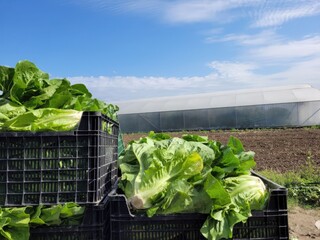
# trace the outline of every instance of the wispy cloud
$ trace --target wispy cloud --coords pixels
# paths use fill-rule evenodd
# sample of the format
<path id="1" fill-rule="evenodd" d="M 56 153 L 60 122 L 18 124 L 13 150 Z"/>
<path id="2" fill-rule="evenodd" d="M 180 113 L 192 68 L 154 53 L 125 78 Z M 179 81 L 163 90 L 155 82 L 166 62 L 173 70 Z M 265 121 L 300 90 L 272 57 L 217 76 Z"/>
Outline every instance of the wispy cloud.
<path id="1" fill-rule="evenodd" d="M 216 79 L 222 80 L 226 80 L 230 82 L 239 83 L 250 83 L 255 77 L 252 71 L 258 67 L 255 64 L 251 63 L 234 62 L 226 61 L 214 61 L 208 64 L 208 65 L 213 71 L 214 72 L 210 74 Z"/>
<path id="2" fill-rule="evenodd" d="M 215 75 L 209 75 L 207 76 L 181 77 L 182 78 L 174 77 L 167 77 L 169 78 L 151 76 L 147 77 L 122 76 L 110 77 L 105 76 L 95 77 L 87 77 L 83 76 L 77 77 L 69 77 L 68 79 L 73 83 L 84 83 L 94 95 L 94 96 L 106 101 L 117 101 L 130 99 L 145 98 L 165 96 L 178 95 L 200 92 L 204 92 L 203 85 L 209 90 L 213 90 L 217 88 L 219 84 L 215 82 Z"/>
<path id="3" fill-rule="evenodd" d="M 299 58 L 306 58 L 316 56 L 320 56 L 320 36 L 315 36 L 313 37 L 307 37 L 301 40 L 293 40 L 276 44 L 272 44 L 258 48 L 253 48 L 255 49 L 250 50 L 251 57 L 262 59 L 265 59 L 273 61 L 281 60 L 290 61 L 296 61 L 301 59 Z"/>
<path id="4" fill-rule="evenodd" d="M 238 61 L 213 61 L 207 64 L 210 73 L 204 76 L 174 77 L 164 77 L 148 76 L 144 77 L 126 76 L 120 76 L 110 77 L 106 76 L 96 77 L 90 77 L 82 76 L 69 78 L 73 83 L 80 82 L 85 83 L 95 96 L 108 102 L 134 99 L 208 92 L 235 89 L 293 84 L 303 84 L 308 83 L 320 88 L 320 36 L 317 32 L 312 35 L 291 39 L 280 34 L 274 26 L 280 26 L 294 19 L 313 16 L 320 14 L 320 0 L 277 0 L 273 1 L 267 0 L 200 0 L 80 0 L 91 5 L 121 13 L 128 12 L 136 12 L 153 15 L 171 23 L 217 22 L 222 23 L 220 18 L 227 16 L 230 21 L 245 17 L 252 33 L 230 33 L 223 34 L 226 30 L 220 25 L 214 25 L 211 32 L 206 34 L 211 36 L 206 38 L 206 43 L 231 43 L 241 48 L 241 55 L 232 56 Z"/>
<path id="5" fill-rule="evenodd" d="M 317 0 L 277 0 L 273 1 L 265 0 L 214 0 L 152 0 L 68 0 L 78 4 L 81 3 L 99 9 L 108 9 L 117 12 L 139 12 L 150 15 L 155 15 L 168 22 L 175 23 L 213 22 L 223 23 L 237 20 L 240 18 L 245 18 L 251 21 L 251 26 L 256 27 L 262 27 L 279 26 L 291 20 L 304 17 L 313 16 L 320 14 L 320 2 Z"/>
<path id="6" fill-rule="evenodd" d="M 239 45 L 247 46 L 251 46 L 266 45 L 272 43 L 279 42 L 282 38 L 273 30 L 265 30 L 254 34 L 232 34 L 222 35 L 222 36 L 215 33 L 211 36 L 207 37 L 206 40 L 207 43 L 224 42 L 233 42 Z"/>
<path id="7" fill-rule="evenodd" d="M 286 70 L 282 71 L 273 74 L 267 75 L 268 79 L 274 80 L 278 80 L 278 79 L 282 80 L 285 84 L 290 83 L 301 82 L 305 81 L 306 82 L 311 84 L 318 88 L 320 88 L 320 71 L 319 73 L 320 65 L 320 57 L 316 57 L 309 60 L 306 60 L 294 63 L 289 66 Z"/>
<path id="8" fill-rule="evenodd" d="M 99 11 L 104 10 L 108 10 L 120 14 L 130 12 L 140 12 L 152 14 L 158 13 L 160 10 L 161 12 L 164 7 L 165 9 L 166 1 L 160 0 L 67 0 L 70 2 L 74 4 L 78 4 L 86 6 Z"/>
<path id="9" fill-rule="evenodd" d="M 212 62 L 210 66 L 213 72 L 205 76 L 188 77 L 182 78 L 173 77 L 169 78 L 149 77 L 140 78 L 129 76 L 107 77 L 73 77 L 68 79 L 74 83 L 84 83 L 94 95 L 96 97 L 107 102 L 114 102 L 135 99 L 149 98 L 167 96 L 172 96 L 210 92 L 214 92 L 235 89 L 243 89 L 261 87 L 276 86 L 298 84 L 310 84 L 316 87 L 320 88 L 320 82 L 319 84 L 320 74 L 319 70 L 320 64 L 320 58 L 315 58 L 311 60 L 295 63 L 291 65 L 286 69 L 272 74 L 268 74 L 256 73 L 256 70 L 263 68 L 263 66 L 246 63 L 232 62 Z"/>
<path id="10" fill-rule="evenodd" d="M 260 9 L 260 10 L 255 12 L 256 17 L 256 21 L 254 22 L 253 26 L 260 27 L 266 27 L 282 25 L 282 24 L 294 19 L 299 18 L 317 15 L 320 14 L 320 2 L 317 0 L 301 0 L 291 1 L 293 0 L 286 1 L 280 0 L 278 1 L 271 1 L 267 4 L 265 3 Z"/>
<path id="11" fill-rule="evenodd" d="M 320 35 L 309 35 L 305 36 L 300 39 L 285 39 L 287 38 L 278 34 L 273 30 L 264 30 L 255 34 L 229 34 L 220 36 L 216 34 L 207 38 L 207 43 L 226 42 L 232 42 L 233 44 L 241 46 L 245 53 L 242 58 L 253 62 L 260 61 L 270 61 L 274 64 L 278 64 L 279 61 L 290 62 L 301 61 L 302 58 L 308 58 L 318 56 L 320 56 Z"/>
<path id="12" fill-rule="evenodd" d="M 168 4 L 164 10 L 166 19 L 171 22 L 182 22 L 186 23 L 195 22 L 199 22 L 216 21 L 223 22 L 220 17 L 222 13 L 226 13 L 228 10 L 235 9 L 242 6 L 246 6 L 258 2 L 255 0 L 232 0 L 228 1 L 222 0 L 213 1 L 209 0 L 198 1 L 194 0 L 186 0 L 184 1 L 176 1 L 173 3 Z M 230 20 L 232 17 L 230 14 L 228 20 Z"/>

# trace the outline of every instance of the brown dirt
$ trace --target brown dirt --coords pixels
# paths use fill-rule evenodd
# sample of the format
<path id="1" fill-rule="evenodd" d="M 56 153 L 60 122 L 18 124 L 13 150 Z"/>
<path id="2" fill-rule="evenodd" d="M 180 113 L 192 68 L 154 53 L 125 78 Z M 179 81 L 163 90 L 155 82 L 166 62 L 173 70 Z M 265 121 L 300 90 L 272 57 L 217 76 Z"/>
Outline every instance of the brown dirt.
<path id="1" fill-rule="evenodd" d="M 318 221 L 320 221 L 320 210 L 312 209 L 305 209 L 298 207 L 294 207 L 293 209 L 289 209 L 288 217 L 289 225 L 289 235 L 290 235 L 292 239 L 306 240 L 311 239 L 320 239 L 320 229 L 317 228 L 315 224 Z"/>
<path id="2" fill-rule="evenodd" d="M 275 129 L 228 131 L 205 131 L 177 132 L 169 133 L 173 136 L 180 136 L 187 133 L 208 136 L 210 139 L 219 141 L 223 144 L 227 144 L 229 137 L 232 136 L 239 138 L 243 144 L 245 149 L 256 152 L 255 159 L 257 163 L 255 170 L 261 170 L 270 169 L 282 172 L 296 170 L 305 165 L 308 157 L 312 159 L 317 166 L 320 166 L 320 129 L 304 128 L 295 128 L 293 129 Z M 309 210 L 298 207 L 289 210 L 289 225 L 290 239 L 297 239 L 301 240 L 314 239 L 320 239 L 320 230 L 315 225 L 316 221 L 320 221 L 320 209 Z M 137 133 L 135 134 L 124 134 L 123 139 L 125 144 L 132 140 L 136 140 L 148 134 L 144 133 Z"/>

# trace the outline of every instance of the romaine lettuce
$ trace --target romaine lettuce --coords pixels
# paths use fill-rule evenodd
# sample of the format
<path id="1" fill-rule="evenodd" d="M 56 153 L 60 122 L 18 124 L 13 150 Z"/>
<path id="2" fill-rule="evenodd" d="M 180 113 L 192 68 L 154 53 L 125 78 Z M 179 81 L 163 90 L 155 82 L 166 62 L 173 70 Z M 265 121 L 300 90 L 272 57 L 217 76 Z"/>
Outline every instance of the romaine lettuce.
<path id="1" fill-rule="evenodd" d="M 79 122 L 82 111 L 98 111 L 117 121 L 117 115 L 118 107 L 111 104 L 107 104 L 100 100 L 91 97 L 93 96 L 83 84 L 77 84 L 71 85 L 67 79 L 49 79 L 49 75 L 36 67 L 36 65 L 28 61 L 21 61 L 16 64 L 15 68 L 0 66 L 0 89 L 2 92 L 0 99 L 0 130 L 5 131 L 68 131 L 73 129 Z"/>
<path id="2" fill-rule="evenodd" d="M 210 140 L 206 137 L 194 135 L 186 135 L 181 138 L 173 137 L 162 133 L 158 134 L 151 132 L 149 136 L 131 142 L 120 156 L 118 162 L 122 174 L 119 186 L 124 192 L 133 210 L 145 212 L 150 217 L 156 214 L 189 213 L 203 213 L 209 215 L 201 230 L 202 234 L 209 239 L 231 238 L 233 226 L 237 223 L 246 221 L 253 209 L 262 209 L 268 196 L 267 191 L 262 181 L 258 178 L 250 175 L 250 170 L 255 166 L 254 153 L 245 151 L 240 140 L 231 136 L 226 147 L 219 142 Z"/>
<path id="3" fill-rule="evenodd" d="M 0 208 L 0 239 L 17 240 L 28 240 L 30 236 L 30 227 L 46 226 L 69 225 L 67 226 L 80 224 L 82 220 L 85 207 L 79 205 L 75 203 L 66 203 L 62 205 L 44 206 L 41 205 L 32 207 L 10 207 Z"/>
<path id="4" fill-rule="evenodd" d="M 208 239 L 221 239 L 225 238 L 227 239 L 232 238 L 233 227 L 236 223 L 245 222 L 251 215 L 251 210 L 262 210 L 265 206 L 266 201 L 268 197 L 268 193 L 264 184 L 260 178 L 250 175 L 241 175 L 236 177 L 230 177 L 226 178 L 222 181 L 223 191 L 221 187 L 215 196 L 219 199 L 218 195 L 225 201 L 223 204 L 216 204 L 217 201 L 214 201 L 210 214 L 201 229 L 202 234 Z M 217 190 L 216 186 L 213 184 L 207 186 L 207 191 L 216 192 Z M 220 195 L 222 191 L 225 196 Z"/>

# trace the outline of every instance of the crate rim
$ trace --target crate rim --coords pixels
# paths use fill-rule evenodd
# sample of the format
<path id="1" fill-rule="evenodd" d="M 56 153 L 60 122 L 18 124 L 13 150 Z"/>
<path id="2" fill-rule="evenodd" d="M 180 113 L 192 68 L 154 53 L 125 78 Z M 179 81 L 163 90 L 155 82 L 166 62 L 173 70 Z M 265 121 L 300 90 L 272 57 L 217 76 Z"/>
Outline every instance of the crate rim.
<path id="1" fill-rule="evenodd" d="M 251 174 L 254 176 L 256 176 L 260 178 L 264 183 L 268 183 L 267 184 L 272 186 L 273 187 L 268 190 L 272 191 L 280 191 L 278 190 L 288 191 L 286 190 L 288 189 L 283 186 L 279 185 L 279 184 L 274 182 L 258 173 L 252 170 L 251 169 Z"/>

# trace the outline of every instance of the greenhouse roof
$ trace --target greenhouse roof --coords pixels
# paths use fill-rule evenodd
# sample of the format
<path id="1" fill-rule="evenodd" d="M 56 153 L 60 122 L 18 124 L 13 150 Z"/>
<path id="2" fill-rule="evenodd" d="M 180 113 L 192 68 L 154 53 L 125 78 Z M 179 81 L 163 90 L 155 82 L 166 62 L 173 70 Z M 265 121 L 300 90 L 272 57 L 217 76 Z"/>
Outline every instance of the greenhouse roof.
<path id="1" fill-rule="evenodd" d="M 152 98 L 118 102 L 116 103 L 120 109 L 119 114 L 143 113 L 150 112 L 158 112 L 183 110 L 202 109 L 228 107 L 270 104 L 299 102 L 320 101 L 320 90 L 308 85 L 294 85 L 296 86 L 272 87 L 268 88 L 252 89 L 229 91 L 196 94 L 170 97 Z"/>

